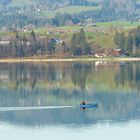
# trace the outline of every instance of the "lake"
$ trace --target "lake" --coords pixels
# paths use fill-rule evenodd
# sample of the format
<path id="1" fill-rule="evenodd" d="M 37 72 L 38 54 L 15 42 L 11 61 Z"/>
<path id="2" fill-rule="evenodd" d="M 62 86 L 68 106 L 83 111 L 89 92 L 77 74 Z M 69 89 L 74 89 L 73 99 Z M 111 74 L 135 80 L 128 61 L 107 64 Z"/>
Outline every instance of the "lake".
<path id="1" fill-rule="evenodd" d="M 116 140 L 120 139 L 135 140 L 139 140 L 140 120 L 140 62 L 105 62 L 99 61 L 97 62 L 90 62 L 80 63 L 76 62 L 40 63 L 29 63 L 5 64 L 7 63 L 0 64 L 0 138 L 4 140 L 33 140 L 48 139 L 53 140 L 57 139 L 64 140 L 79 139 L 84 140 L 88 138 L 91 139 L 102 140 Z M 80 104 L 83 99 L 88 103 L 98 103 L 98 107 L 86 109 L 81 109 L 75 106 Z"/>

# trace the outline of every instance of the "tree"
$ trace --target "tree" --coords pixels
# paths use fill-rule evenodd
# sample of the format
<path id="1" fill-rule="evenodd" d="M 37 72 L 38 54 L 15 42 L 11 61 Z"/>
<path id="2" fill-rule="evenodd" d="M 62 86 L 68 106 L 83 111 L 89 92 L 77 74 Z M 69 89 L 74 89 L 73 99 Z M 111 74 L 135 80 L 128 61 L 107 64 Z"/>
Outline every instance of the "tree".
<path id="1" fill-rule="evenodd" d="M 86 35 L 84 29 L 82 28 L 79 33 L 76 34 L 76 33 L 72 36 L 70 44 L 71 44 L 71 47 L 72 55 L 81 55 L 86 54 L 86 55 L 90 53 L 91 51 L 90 45 L 87 43 Z"/>
<path id="2" fill-rule="evenodd" d="M 50 54 L 54 54 L 55 53 L 55 49 L 56 43 L 54 39 L 52 38 L 51 37 L 50 42 L 49 40 L 47 47 L 48 45 L 48 53 Z"/>
<path id="3" fill-rule="evenodd" d="M 127 38 L 126 39 L 126 49 L 129 54 L 131 54 L 133 49 L 134 37 L 129 33 Z"/>
<path id="4" fill-rule="evenodd" d="M 62 45 L 64 54 L 65 52 L 66 54 L 67 50 L 66 44 L 63 40 Z"/>
<path id="5" fill-rule="evenodd" d="M 140 45 L 140 25 L 136 30 L 135 39 L 135 43 L 136 47 L 139 47 Z"/>
<path id="6" fill-rule="evenodd" d="M 34 31 L 32 30 L 31 34 L 30 35 L 31 49 L 31 54 L 33 55 L 37 55 L 37 51 L 38 47 L 36 36 Z"/>
<path id="7" fill-rule="evenodd" d="M 87 42 L 85 32 L 83 28 L 80 30 L 79 37 L 79 44 L 82 50 L 82 56 L 84 53 L 85 49 L 87 45 Z"/>
<path id="8" fill-rule="evenodd" d="M 92 50 L 90 45 L 88 44 L 87 44 L 84 49 L 83 52 L 83 54 L 88 55 L 89 53 L 90 55 Z"/>
<path id="9" fill-rule="evenodd" d="M 119 33 L 117 31 L 114 37 L 114 41 L 118 47 L 124 50 L 125 50 L 125 37 L 124 33 Z"/>
<path id="10" fill-rule="evenodd" d="M 119 36 L 119 34 L 117 30 L 114 36 L 114 43 L 117 45 L 119 45 L 119 40 L 118 42 L 119 38 L 118 40 Z"/>
<path id="11" fill-rule="evenodd" d="M 75 55 L 75 50 L 77 42 L 77 34 L 75 32 L 72 37 L 70 42 L 71 50 L 72 55 Z"/>

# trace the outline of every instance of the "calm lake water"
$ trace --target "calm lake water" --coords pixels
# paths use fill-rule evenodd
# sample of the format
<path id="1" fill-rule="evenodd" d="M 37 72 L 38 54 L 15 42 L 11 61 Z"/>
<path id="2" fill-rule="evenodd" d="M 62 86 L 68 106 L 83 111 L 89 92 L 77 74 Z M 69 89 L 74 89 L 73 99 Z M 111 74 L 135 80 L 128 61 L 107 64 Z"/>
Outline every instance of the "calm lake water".
<path id="1" fill-rule="evenodd" d="M 113 63 L 109 62 L 100 62 L 74 63 L 68 62 L 70 63 L 51 63 L 35 64 L 31 63 L 25 64 L 24 63 L 18 64 L 0 64 L 0 139 L 5 140 L 33 140 L 48 139 L 53 140 L 57 139 L 64 140 L 79 139 L 83 140 L 87 139 L 106 140 L 116 140 L 120 139 L 135 140 L 139 140 L 140 120 L 140 63 L 138 62 L 133 63 L 129 62 L 117 62 Z M 96 108 L 83 110 L 79 108 L 73 107 L 81 102 L 83 99 L 90 103 L 98 102 L 99 106 Z"/>

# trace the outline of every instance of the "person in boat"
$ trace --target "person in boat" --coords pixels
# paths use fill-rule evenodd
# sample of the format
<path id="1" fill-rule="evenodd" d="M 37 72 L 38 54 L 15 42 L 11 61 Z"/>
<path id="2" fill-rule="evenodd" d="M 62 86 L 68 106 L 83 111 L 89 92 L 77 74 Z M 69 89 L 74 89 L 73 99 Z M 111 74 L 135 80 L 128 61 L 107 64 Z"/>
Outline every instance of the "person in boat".
<path id="1" fill-rule="evenodd" d="M 86 103 L 84 99 L 80 104 L 81 105 L 86 105 Z M 86 109 L 86 107 L 79 108 L 83 111 L 87 110 Z"/>
<path id="2" fill-rule="evenodd" d="M 86 103 L 84 99 L 80 104 L 81 105 L 86 105 Z"/>

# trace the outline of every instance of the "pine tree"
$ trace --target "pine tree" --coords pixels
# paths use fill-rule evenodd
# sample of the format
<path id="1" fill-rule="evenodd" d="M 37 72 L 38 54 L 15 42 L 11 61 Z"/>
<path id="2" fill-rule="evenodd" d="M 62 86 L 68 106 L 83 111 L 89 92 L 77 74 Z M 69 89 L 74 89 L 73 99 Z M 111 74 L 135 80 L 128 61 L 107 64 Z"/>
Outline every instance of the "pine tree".
<path id="1" fill-rule="evenodd" d="M 117 33 L 117 31 L 114 37 L 114 41 L 118 47 L 124 50 L 125 50 L 125 37 L 124 33 Z"/>
<path id="2" fill-rule="evenodd" d="M 135 43 L 136 47 L 139 47 L 140 45 L 140 26 L 139 26 L 136 31 L 135 38 Z"/>
<path id="3" fill-rule="evenodd" d="M 49 40 L 47 47 L 48 45 L 48 53 L 50 54 L 54 54 L 55 52 L 55 48 L 56 44 L 53 38 L 51 40 L 50 38 L 50 42 Z"/>
<path id="4" fill-rule="evenodd" d="M 127 50 L 129 54 L 131 54 L 133 49 L 134 37 L 129 33 L 127 38 L 126 39 L 126 50 Z"/>
<path id="5" fill-rule="evenodd" d="M 87 54 L 85 55 L 90 54 L 91 50 L 90 46 L 87 42 L 86 35 L 84 29 L 82 28 L 79 33 L 76 34 L 76 33 L 72 36 L 70 44 L 71 45 L 71 49 L 72 55 L 82 55 Z"/>
<path id="6" fill-rule="evenodd" d="M 36 36 L 34 31 L 32 30 L 31 34 L 30 35 L 31 49 L 31 54 L 33 55 L 37 55 L 37 50 L 38 46 Z"/>
<path id="7" fill-rule="evenodd" d="M 70 42 L 71 50 L 72 55 L 76 54 L 75 53 L 75 49 L 77 44 L 77 34 L 76 33 L 74 34 L 73 35 Z"/>

